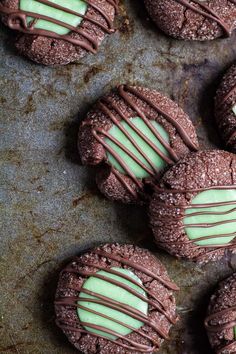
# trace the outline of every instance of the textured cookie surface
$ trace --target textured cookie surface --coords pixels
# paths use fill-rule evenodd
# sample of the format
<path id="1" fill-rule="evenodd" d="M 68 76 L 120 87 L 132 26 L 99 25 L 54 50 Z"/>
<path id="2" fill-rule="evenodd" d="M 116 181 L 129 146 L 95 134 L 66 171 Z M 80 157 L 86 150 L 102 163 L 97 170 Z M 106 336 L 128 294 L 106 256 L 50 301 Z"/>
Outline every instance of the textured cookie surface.
<path id="1" fill-rule="evenodd" d="M 175 312 L 175 301 L 172 293 L 179 288 L 171 282 L 163 265 L 152 255 L 146 250 L 130 245 L 108 244 L 92 250 L 78 257 L 64 269 L 61 273 L 56 294 L 55 305 L 57 323 L 74 346 L 83 353 L 118 353 L 124 354 L 133 353 L 152 353 L 157 351 L 164 339 L 168 337 L 168 333 L 171 326 L 177 319 Z"/>
<path id="2" fill-rule="evenodd" d="M 150 222 L 157 244 L 175 256 L 186 258 L 201 262 L 205 262 L 209 260 L 215 260 L 222 257 L 226 251 L 235 251 L 236 245 L 236 156 L 227 152 L 214 150 L 215 151 L 204 151 L 193 153 L 189 155 L 169 170 L 163 177 L 156 189 L 150 204 Z"/>
<path id="3" fill-rule="evenodd" d="M 226 36 L 230 36 L 233 31 L 236 27 L 236 0 L 166 0 L 144 0 L 145 3 L 151 17 L 160 29 L 169 35 L 179 39 L 204 40 L 209 40 L 220 37 Z"/>
<path id="4" fill-rule="evenodd" d="M 219 130 L 220 133 L 224 141 L 227 148 L 236 154 L 236 64 L 234 64 L 228 71 L 223 78 L 222 82 L 217 92 L 215 100 L 215 114 Z"/>
<path id="5" fill-rule="evenodd" d="M 81 126 L 79 134 L 79 150 L 83 164 L 100 165 L 100 170 L 97 177 L 97 182 L 100 189 L 109 199 L 125 202 L 136 202 L 144 199 L 145 189 L 149 182 L 158 179 L 166 168 L 173 164 L 188 153 L 198 149 L 198 143 L 195 130 L 187 115 L 172 101 L 155 91 L 140 87 L 120 86 L 118 90 L 103 97 L 87 115 Z"/>
<path id="6" fill-rule="evenodd" d="M 67 64 L 71 62 L 77 61 L 88 52 L 96 53 L 100 44 L 107 33 L 114 33 L 113 22 L 118 3 L 118 0 L 70 0 L 66 1 L 60 0 L 30 0 L 0 0 L 0 14 L 4 23 L 9 27 L 19 32 L 15 44 L 20 53 L 26 56 L 32 60 L 47 65 L 52 65 Z"/>
<path id="7" fill-rule="evenodd" d="M 208 335 L 211 344 L 216 353 L 221 354 L 232 354 L 236 352 L 236 273 L 232 275 L 232 276 L 220 283 L 218 288 L 214 295 L 211 298 L 208 310 L 208 315 L 205 321 L 205 325 Z"/>

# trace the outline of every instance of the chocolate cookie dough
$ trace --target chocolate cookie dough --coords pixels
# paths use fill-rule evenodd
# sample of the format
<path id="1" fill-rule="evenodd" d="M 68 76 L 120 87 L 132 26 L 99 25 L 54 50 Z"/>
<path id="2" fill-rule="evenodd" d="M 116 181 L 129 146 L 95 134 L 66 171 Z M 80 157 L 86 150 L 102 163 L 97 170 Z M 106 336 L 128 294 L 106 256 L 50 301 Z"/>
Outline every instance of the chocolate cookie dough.
<path id="1" fill-rule="evenodd" d="M 215 100 L 215 114 L 220 133 L 224 141 L 227 148 L 236 154 L 236 64 L 234 64 L 228 71 L 224 77 L 220 86 L 217 92 Z"/>
<path id="2" fill-rule="evenodd" d="M 108 244 L 96 248 L 76 258 L 61 272 L 55 300 L 56 322 L 74 346 L 83 353 L 119 354 L 142 353 L 152 353 L 157 351 L 163 341 L 167 338 L 171 325 L 176 323 L 177 319 L 175 312 L 175 300 L 172 293 L 178 290 L 177 286 L 171 282 L 163 265 L 151 254 L 146 250 L 130 245 Z"/>
<path id="3" fill-rule="evenodd" d="M 119 0 L 16 0 L 0 0 L 0 14 L 4 23 L 9 27 L 19 32 L 15 44 L 20 53 L 26 56 L 35 62 L 50 65 L 66 64 L 77 61 L 89 52 L 96 53 L 100 44 L 107 33 L 114 33 L 113 23 Z"/>
<path id="4" fill-rule="evenodd" d="M 198 150 L 198 143 L 195 130 L 187 115 L 172 101 L 156 91 L 141 87 L 127 86 L 119 86 L 117 90 L 103 97 L 87 115 L 81 126 L 79 133 L 79 149 L 81 157 L 83 163 L 89 165 L 99 165 L 99 171 L 97 177 L 97 184 L 101 191 L 109 198 L 127 203 L 140 201 L 145 198 L 146 187 L 150 181 L 158 179 L 165 169 L 190 152 Z"/>
<path id="5" fill-rule="evenodd" d="M 151 17 L 158 27 L 167 34 L 177 39 L 204 40 L 211 40 L 220 37 L 227 37 L 231 35 L 236 26 L 236 0 L 156 0 L 144 0 L 145 3 Z"/>
<path id="6" fill-rule="evenodd" d="M 156 242 L 159 246 L 175 256 L 189 259 L 200 262 L 204 262 L 221 258 L 225 253 L 230 251 L 235 252 L 236 248 L 236 155 L 223 151 L 203 151 L 190 154 L 185 158 L 174 166 L 165 174 L 160 182 L 156 187 L 150 205 L 150 221 Z"/>
<path id="7" fill-rule="evenodd" d="M 205 325 L 208 335 L 211 344 L 216 354 L 231 354 L 236 353 L 236 273 L 230 277 L 222 282 L 220 284 L 217 290 L 213 296 L 212 296 L 208 310 L 208 315 L 205 321 Z"/>

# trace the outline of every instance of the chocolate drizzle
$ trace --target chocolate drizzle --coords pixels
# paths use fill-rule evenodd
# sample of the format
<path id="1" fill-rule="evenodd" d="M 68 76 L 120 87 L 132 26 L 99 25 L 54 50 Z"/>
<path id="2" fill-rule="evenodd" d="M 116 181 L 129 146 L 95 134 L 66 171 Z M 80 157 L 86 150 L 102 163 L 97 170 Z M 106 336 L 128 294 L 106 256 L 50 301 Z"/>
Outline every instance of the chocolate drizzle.
<path id="1" fill-rule="evenodd" d="M 227 111 L 232 109 L 233 108 L 236 101 L 236 83 L 223 98 L 216 107 L 220 112 L 221 115 L 225 114 Z M 236 129 L 233 129 L 230 133 L 226 140 L 226 146 L 230 145 L 235 138 L 236 136 Z M 228 104 L 227 103 L 228 100 L 233 101 Z"/>
<path id="2" fill-rule="evenodd" d="M 236 221 L 235 219 L 216 222 L 215 223 L 189 224 L 183 224 L 183 220 L 187 218 L 192 216 L 213 215 L 226 215 L 231 213 L 235 211 L 236 199 L 231 201 L 223 202 L 215 202 L 202 204 L 182 205 L 171 205 L 167 207 L 176 210 L 178 215 L 174 216 L 176 221 L 181 222 L 182 226 L 180 228 L 183 230 L 189 228 L 209 228 L 230 223 L 235 223 Z M 175 245 L 182 244 L 192 244 L 194 248 L 199 248 L 197 249 L 206 248 L 215 248 L 207 252 L 207 254 L 214 253 L 215 249 L 236 249 L 236 242 L 234 241 L 236 236 L 236 230 L 232 233 L 227 233 L 214 235 L 214 234 L 207 236 L 200 236 L 194 239 L 186 241 L 158 241 L 163 244 L 167 243 Z M 225 190 L 236 189 L 235 184 L 230 186 L 214 186 L 202 188 L 194 189 L 185 189 L 181 190 L 160 188 L 156 185 L 155 188 L 159 193 L 176 194 L 198 193 L 209 190 Z M 220 238 L 231 237 L 235 236 L 233 240 L 229 243 L 225 244 L 211 245 L 198 245 L 194 243 L 196 242 L 211 239 Z M 224 212 L 210 211 L 201 211 L 188 214 L 185 214 L 185 210 L 190 209 L 206 208 L 215 207 L 219 207 L 222 206 L 233 206 L 230 210 Z M 157 207 L 166 207 L 165 202 L 158 202 Z M 168 218 L 162 215 L 160 218 L 163 221 Z M 199 259 L 203 256 L 200 255 L 195 258 Z"/>
<path id="3" fill-rule="evenodd" d="M 82 292 L 87 295 L 95 297 L 94 299 L 76 296 L 59 298 L 55 301 L 55 305 L 60 306 L 66 306 L 79 308 L 113 321 L 137 333 L 151 343 L 144 345 L 128 338 L 110 329 L 90 323 L 85 323 L 75 319 L 70 320 L 66 319 L 66 321 L 61 318 L 57 318 L 57 322 L 58 326 L 65 330 L 87 334 L 108 340 L 131 351 L 138 351 L 144 353 L 152 352 L 159 347 L 158 340 L 150 336 L 146 330 L 136 329 L 122 322 L 80 304 L 87 301 L 114 309 L 142 322 L 156 331 L 161 338 L 165 339 L 169 336 L 162 327 L 157 325 L 150 317 L 137 309 L 131 306 L 86 289 L 81 286 L 70 285 L 69 288 L 75 291 Z M 103 280 L 124 289 L 145 302 L 153 309 L 164 315 L 167 320 L 172 324 L 176 323 L 176 318 L 170 315 L 165 305 L 151 290 L 146 289 L 144 285 L 133 279 L 127 275 L 110 268 L 105 267 L 98 264 L 85 261 L 77 257 L 75 261 L 78 265 L 91 267 L 91 271 L 78 268 L 73 268 L 73 266 L 69 266 L 63 271 L 87 278 L 92 276 Z M 139 271 L 152 278 L 158 281 L 170 291 L 176 291 L 180 289 L 172 282 L 159 276 L 141 265 L 120 256 L 108 253 L 98 249 L 90 253 L 95 255 L 116 261 L 133 269 Z M 109 274 L 117 275 L 121 278 L 128 280 L 145 291 L 148 297 L 146 297 L 129 286 L 119 281 L 97 273 L 97 270 L 103 270 Z M 95 334 L 85 329 L 85 327 L 98 330 L 116 337 L 119 339 L 113 340 L 99 334 Z"/>
<path id="4" fill-rule="evenodd" d="M 220 104 L 220 106 L 224 105 L 229 98 L 235 94 L 236 94 L 236 83 L 230 90 L 223 98 Z"/>
<path id="5" fill-rule="evenodd" d="M 187 0 L 175 0 L 179 3 L 184 6 L 205 17 L 216 22 L 223 30 L 227 37 L 228 35 L 228 38 L 231 34 L 231 30 L 228 26 L 226 22 L 213 10 L 207 5 L 197 0 L 190 0 L 195 3 L 200 6 L 198 8 L 197 6 L 190 4 L 191 3 Z M 236 5 L 236 0 L 228 0 L 232 3 Z"/>
<path id="6" fill-rule="evenodd" d="M 23 33 L 48 37 L 56 39 L 61 39 L 73 44 L 93 53 L 97 52 L 99 43 L 87 32 L 85 28 L 74 27 L 66 23 L 47 16 L 32 12 L 25 11 L 20 9 L 12 9 L 0 4 L 0 14 L 7 15 L 7 25 L 12 29 L 19 31 Z M 105 25 L 100 21 L 99 21 L 88 15 L 83 15 L 77 12 L 47 0 L 37 0 L 37 2 L 47 5 L 51 7 L 79 17 L 94 24 L 99 27 L 105 32 L 110 34 L 114 32 L 111 19 L 101 7 L 93 3 L 93 0 L 82 0 L 86 3 L 102 16 L 107 24 Z M 64 35 L 60 35 L 52 31 L 35 28 L 36 22 L 41 19 L 46 20 L 50 22 L 61 26 L 68 29 L 73 33 L 79 34 L 84 39 L 79 39 L 68 34 Z M 118 0 L 106 0 L 109 4 L 113 6 L 116 12 L 118 9 Z M 31 23 L 27 24 L 27 17 L 33 17 L 34 19 Z"/>
<path id="7" fill-rule="evenodd" d="M 217 109 L 220 110 L 220 114 L 222 114 L 229 109 L 233 109 L 232 108 L 234 105 L 236 98 L 236 84 L 229 90 L 230 91 L 226 93 L 222 99 L 216 106 Z M 233 102 L 233 106 L 231 101 L 230 103 L 230 107 L 225 107 L 226 104 L 229 99 L 231 99 Z"/>
<path id="8" fill-rule="evenodd" d="M 217 321 L 218 319 L 222 320 L 222 316 L 226 316 L 231 314 L 232 312 L 236 312 L 236 306 L 232 306 L 214 313 L 210 315 L 206 318 L 205 323 L 206 330 L 210 333 L 216 333 L 224 331 L 229 329 L 233 331 L 235 326 L 236 326 L 236 319 L 233 321 L 229 321 L 225 323 L 221 324 L 214 325 L 213 326 L 212 321 Z M 232 348 L 236 349 L 236 340 L 234 340 L 234 341 L 222 347 L 216 351 L 217 354 L 221 354 L 222 353 L 226 351 L 224 350 L 229 350 Z"/>
<path id="9" fill-rule="evenodd" d="M 129 86 L 124 86 L 122 85 L 118 87 L 118 93 L 128 106 L 133 109 L 167 151 L 168 155 L 163 152 L 139 129 L 132 123 L 132 119 L 128 118 L 115 103 L 108 98 L 104 98 L 98 103 L 98 107 L 105 115 L 109 117 L 110 121 L 120 129 L 146 161 L 150 167 L 148 167 L 123 144 L 117 140 L 103 128 L 92 128 L 92 134 L 96 139 L 104 148 L 108 152 L 113 156 L 124 170 L 127 176 L 129 176 L 136 185 L 138 189 L 142 187 L 142 181 L 136 177 L 130 168 L 126 163 L 112 147 L 107 144 L 104 138 L 108 138 L 118 146 L 138 164 L 142 168 L 149 174 L 151 178 L 156 178 L 158 173 L 159 172 L 146 153 L 138 145 L 126 129 L 122 125 L 119 119 L 114 115 L 113 111 L 119 115 L 120 119 L 126 122 L 137 134 L 141 138 L 154 150 L 157 155 L 169 165 L 172 165 L 178 161 L 179 157 L 169 143 L 164 140 L 164 139 L 151 123 L 149 119 L 132 98 L 130 93 L 146 103 L 174 127 L 188 148 L 193 151 L 197 151 L 198 149 L 188 134 L 176 120 L 176 119 L 163 110 L 144 94 L 140 93 L 136 88 Z M 117 171 L 112 166 L 112 171 L 119 180 L 134 197 L 138 196 L 135 189 L 131 188 L 126 181 L 123 175 Z"/>

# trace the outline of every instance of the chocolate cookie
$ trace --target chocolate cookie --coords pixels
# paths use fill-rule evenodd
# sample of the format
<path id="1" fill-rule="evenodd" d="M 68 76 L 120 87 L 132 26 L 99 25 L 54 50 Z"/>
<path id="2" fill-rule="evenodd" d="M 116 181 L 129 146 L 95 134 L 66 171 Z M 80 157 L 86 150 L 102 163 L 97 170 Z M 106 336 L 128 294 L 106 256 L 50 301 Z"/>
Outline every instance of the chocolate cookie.
<path id="1" fill-rule="evenodd" d="M 178 287 L 171 282 L 163 265 L 152 255 L 146 250 L 130 245 L 108 244 L 96 248 L 74 259 L 61 273 L 55 299 L 56 322 L 74 346 L 83 353 L 99 353 L 103 354 L 110 353 L 116 354 L 145 353 L 151 353 L 158 350 L 163 340 L 167 338 L 171 325 L 176 323 L 177 319 L 175 312 L 175 300 L 173 296 L 173 291 L 177 291 Z"/>
<path id="2" fill-rule="evenodd" d="M 156 241 L 159 246 L 175 256 L 191 259 L 195 261 L 204 262 L 221 258 L 227 250 L 235 252 L 236 248 L 236 155 L 223 151 L 203 151 L 190 154 L 185 158 L 169 170 L 163 177 L 159 184 L 155 188 L 155 192 L 152 198 L 149 211 L 150 215 L 150 222 Z"/>
<path id="3" fill-rule="evenodd" d="M 230 36 L 233 31 L 236 27 L 236 0 L 144 0 L 145 3 L 151 17 L 160 29 L 172 37 L 180 39 L 203 40 L 211 40 L 215 38 L 226 36 Z"/>
<path id="4" fill-rule="evenodd" d="M 215 114 L 220 133 L 222 137 L 225 142 L 227 148 L 236 154 L 236 63 L 229 70 L 224 77 L 222 82 L 217 92 L 215 100 Z"/>
<path id="5" fill-rule="evenodd" d="M 87 115 L 86 119 L 82 123 L 79 134 L 79 150 L 83 164 L 101 165 L 97 176 L 97 183 L 100 189 L 109 199 L 122 201 L 126 203 L 139 201 L 144 199 L 145 187 L 152 181 L 159 178 L 165 169 L 176 162 L 190 151 L 198 150 L 198 143 L 195 130 L 187 115 L 172 101 L 156 91 L 140 87 L 126 86 L 119 86 L 117 90 L 103 97 Z"/>
<path id="6" fill-rule="evenodd" d="M 20 53 L 26 56 L 32 60 L 46 65 L 67 64 L 78 60 L 84 56 L 87 52 L 96 53 L 100 44 L 107 33 L 114 33 L 113 22 L 118 4 L 118 0 L 15 0 L 0 0 L 0 13 L 5 24 L 20 33 L 17 37 L 16 42 L 16 46 Z"/>
<path id="7" fill-rule="evenodd" d="M 236 353 L 236 273 L 230 277 L 222 282 L 220 284 L 215 294 L 212 296 L 208 310 L 208 316 L 205 321 L 205 325 L 208 335 L 211 344 L 216 354 L 231 354 Z"/>

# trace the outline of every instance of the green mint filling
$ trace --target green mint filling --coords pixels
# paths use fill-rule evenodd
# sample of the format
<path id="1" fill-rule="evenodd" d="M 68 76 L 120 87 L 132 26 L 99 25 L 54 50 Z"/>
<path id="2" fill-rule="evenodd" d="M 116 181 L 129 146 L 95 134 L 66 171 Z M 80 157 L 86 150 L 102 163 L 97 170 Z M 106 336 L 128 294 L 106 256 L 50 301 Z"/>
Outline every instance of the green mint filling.
<path id="1" fill-rule="evenodd" d="M 236 189 L 223 190 L 217 189 L 209 190 L 198 193 L 196 197 L 192 201 L 190 209 L 186 209 L 184 221 L 185 231 L 190 240 L 195 240 L 195 244 L 202 246 L 206 246 L 223 244 L 227 244 L 233 240 L 236 236 L 236 204 L 234 204 L 219 206 L 199 208 L 194 207 L 194 205 L 199 204 L 219 203 L 236 201 Z M 187 225 L 191 224 L 213 224 L 216 223 L 221 223 L 211 227 L 193 227 Z M 209 236 L 213 236 L 214 237 L 198 241 L 199 238 Z M 190 216 L 189 214 L 197 213 L 201 212 L 203 215 L 194 215 Z M 214 215 L 208 214 L 210 212 Z M 221 222 L 230 221 L 226 223 Z"/>
<path id="2" fill-rule="evenodd" d="M 123 127 L 132 137 L 138 145 L 141 150 L 148 156 L 152 163 L 155 167 L 157 171 L 162 170 L 166 165 L 166 163 L 152 147 L 141 137 L 137 134 L 133 128 L 128 125 L 124 120 L 120 122 Z M 142 179 L 150 176 L 150 174 L 138 163 L 130 156 L 119 147 L 116 143 L 111 141 L 109 138 L 105 138 L 105 142 L 117 153 L 122 160 L 129 168 L 136 177 Z M 109 131 L 109 134 L 116 139 L 139 159 L 144 165 L 150 169 L 152 169 L 149 163 L 142 155 L 126 135 L 122 132 L 120 128 L 115 125 L 113 125 Z M 136 128 L 137 128 L 157 147 L 164 153 L 164 155 L 168 156 L 168 152 L 166 149 L 143 120 L 139 117 L 129 119 Z M 154 128 L 162 137 L 165 142 L 169 144 L 169 136 L 165 129 L 159 124 L 155 120 L 150 121 L 150 122 Z M 124 174 L 127 174 L 124 169 L 117 160 L 111 153 L 107 152 L 108 161 L 115 169 Z"/>
<path id="3" fill-rule="evenodd" d="M 99 299 L 93 296 L 83 293 L 83 289 L 86 289 L 101 295 L 105 296 L 109 299 L 117 301 L 123 304 L 128 305 L 146 315 L 148 310 L 148 303 L 139 298 L 130 292 L 120 287 L 109 282 L 109 279 L 112 279 L 118 281 L 122 284 L 127 285 L 138 293 L 146 297 L 146 292 L 137 285 L 122 277 L 123 274 L 134 280 L 142 285 L 141 281 L 132 271 L 115 267 L 110 269 L 120 272 L 121 276 L 116 275 L 103 271 L 99 271 L 95 274 L 106 276 L 108 280 L 104 280 L 91 276 L 84 282 L 79 298 L 86 298 L 88 300 L 84 301 L 78 300 L 78 304 L 87 308 L 88 310 L 80 309 L 77 310 L 78 316 L 81 322 L 85 322 L 93 325 L 100 326 L 124 336 L 132 332 L 132 330 L 114 321 L 117 320 L 132 327 L 133 328 L 138 329 L 143 326 L 144 323 L 134 318 L 132 315 L 126 314 L 116 309 L 111 308 L 106 300 L 104 305 L 91 302 L 89 300 L 90 299 Z M 85 325 L 85 329 L 89 332 L 100 335 L 112 340 L 117 339 L 117 336 Z M 89 310 L 93 310 L 99 313 L 110 317 L 111 319 L 104 318 L 98 314 L 95 314 L 89 311 Z"/>
<path id="4" fill-rule="evenodd" d="M 20 0 L 20 9 L 24 11 L 30 12 L 41 15 L 47 16 L 54 19 L 70 25 L 74 27 L 78 27 L 82 20 L 82 18 L 73 14 L 70 14 L 64 11 L 54 8 L 56 7 L 46 5 L 35 0 Z M 39 19 L 34 26 L 34 28 L 54 32 L 60 35 L 65 35 L 72 31 L 67 28 L 47 20 Z M 87 5 L 84 1 L 80 0 L 50 0 L 51 2 L 74 11 L 80 14 L 84 15 L 87 10 Z M 27 17 L 27 23 L 30 24 L 34 19 L 34 17 Z"/>

